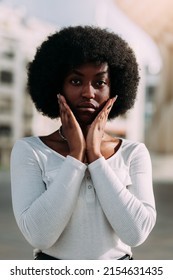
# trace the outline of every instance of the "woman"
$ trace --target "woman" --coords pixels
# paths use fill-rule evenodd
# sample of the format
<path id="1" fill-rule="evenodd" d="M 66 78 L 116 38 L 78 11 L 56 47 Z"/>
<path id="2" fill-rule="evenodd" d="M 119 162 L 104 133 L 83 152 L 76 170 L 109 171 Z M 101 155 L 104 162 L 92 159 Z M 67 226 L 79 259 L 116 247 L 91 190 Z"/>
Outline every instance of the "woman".
<path id="1" fill-rule="evenodd" d="M 11 158 L 11 176 L 13 209 L 19 227 L 28 242 L 35 248 L 35 259 L 89 259 L 132 259 L 131 247 L 139 245 L 144 242 L 150 233 L 155 223 L 156 215 L 152 184 L 151 163 L 149 154 L 144 144 L 110 136 L 105 131 L 106 120 L 123 114 L 134 106 L 139 78 L 138 67 L 133 51 L 123 39 L 108 30 L 95 27 L 83 26 L 65 28 L 47 38 L 38 49 L 34 59 L 30 64 L 28 71 L 28 84 L 29 92 L 38 111 L 52 118 L 60 117 L 62 125 L 59 129 L 50 135 L 41 137 L 28 137 L 18 140 L 14 146 Z"/>

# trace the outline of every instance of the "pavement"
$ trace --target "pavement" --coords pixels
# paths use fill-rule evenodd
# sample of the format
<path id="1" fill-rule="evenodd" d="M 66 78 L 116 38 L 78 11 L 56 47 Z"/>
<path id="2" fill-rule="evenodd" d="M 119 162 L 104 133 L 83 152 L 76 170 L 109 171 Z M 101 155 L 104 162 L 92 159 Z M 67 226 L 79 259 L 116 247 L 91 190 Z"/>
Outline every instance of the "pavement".
<path id="1" fill-rule="evenodd" d="M 151 154 L 153 169 L 153 174 L 154 190 L 156 202 L 157 214 L 157 221 L 155 227 L 146 241 L 138 247 L 132 249 L 133 251 L 134 258 L 138 260 L 173 260 L 173 168 L 173 155 L 165 155 Z M 20 232 L 17 226 L 13 215 L 11 202 L 10 179 L 9 170 L 4 171 L 0 171 L 0 242 L 0 260 L 24 260 L 33 259 L 32 252 L 33 248 L 28 244 Z"/>

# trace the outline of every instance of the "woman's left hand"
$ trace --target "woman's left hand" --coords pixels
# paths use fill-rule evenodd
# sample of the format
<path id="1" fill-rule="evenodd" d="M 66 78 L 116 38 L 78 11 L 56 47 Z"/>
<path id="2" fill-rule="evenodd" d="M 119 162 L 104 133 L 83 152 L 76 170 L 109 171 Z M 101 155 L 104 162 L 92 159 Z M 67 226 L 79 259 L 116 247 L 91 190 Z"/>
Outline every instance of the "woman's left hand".
<path id="1" fill-rule="evenodd" d="M 90 127 L 87 134 L 86 141 L 86 150 L 88 162 L 90 163 L 102 156 L 101 151 L 101 144 L 104 133 L 105 127 L 108 117 L 110 111 L 113 105 L 117 98 L 117 96 L 113 98 L 108 100 L 103 108 L 93 122 Z"/>

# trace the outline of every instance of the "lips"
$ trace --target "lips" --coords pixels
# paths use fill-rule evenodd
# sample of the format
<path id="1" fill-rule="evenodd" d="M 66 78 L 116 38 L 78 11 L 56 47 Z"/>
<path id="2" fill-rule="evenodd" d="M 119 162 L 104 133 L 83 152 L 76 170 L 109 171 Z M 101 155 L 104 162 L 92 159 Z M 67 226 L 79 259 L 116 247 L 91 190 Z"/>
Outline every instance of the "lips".
<path id="1" fill-rule="evenodd" d="M 93 103 L 89 102 L 83 102 L 78 105 L 78 109 L 84 109 L 82 110 L 89 109 L 96 110 L 96 107 Z"/>

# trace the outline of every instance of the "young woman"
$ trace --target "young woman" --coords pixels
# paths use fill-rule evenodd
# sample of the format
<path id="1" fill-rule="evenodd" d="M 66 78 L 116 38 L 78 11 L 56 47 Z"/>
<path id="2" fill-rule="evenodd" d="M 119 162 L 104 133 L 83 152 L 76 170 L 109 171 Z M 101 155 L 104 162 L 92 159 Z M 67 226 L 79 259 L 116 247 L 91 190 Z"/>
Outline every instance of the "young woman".
<path id="1" fill-rule="evenodd" d="M 150 156 L 144 144 L 110 136 L 105 131 L 106 120 L 123 114 L 134 106 L 139 78 L 138 67 L 133 51 L 124 40 L 117 35 L 107 30 L 96 27 L 82 26 L 64 28 L 47 38 L 38 49 L 34 59 L 30 64 L 28 72 L 28 86 L 30 95 L 38 110 L 51 118 L 56 118 L 60 117 L 62 126 L 50 135 L 41 137 L 27 137 L 19 140 L 15 143 L 11 157 L 11 178 L 13 207 L 16 220 L 20 229 L 27 240 L 35 249 L 35 259 L 89 259 L 132 259 L 131 247 L 137 246 L 144 242 L 150 233 L 156 221 L 156 214 L 152 183 L 152 176 Z"/>

